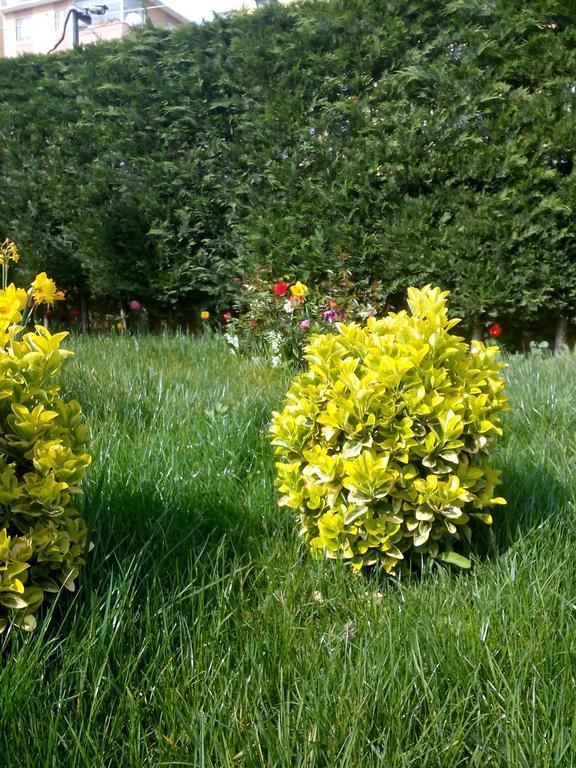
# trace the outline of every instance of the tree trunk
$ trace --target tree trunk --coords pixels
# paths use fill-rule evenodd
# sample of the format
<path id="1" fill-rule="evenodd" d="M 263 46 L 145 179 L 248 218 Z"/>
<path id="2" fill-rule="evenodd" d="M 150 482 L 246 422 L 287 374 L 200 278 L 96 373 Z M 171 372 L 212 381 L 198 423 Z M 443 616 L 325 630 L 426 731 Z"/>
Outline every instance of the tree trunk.
<path id="1" fill-rule="evenodd" d="M 481 341 L 483 340 L 483 325 L 480 317 L 476 316 L 473 320 L 472 335 L 472 340 L 476 340 Z"/>
<path id="2" fill-rule="evenodd" d="M 90 330 L 88 297 L 85 291 L 80 291 L 80 310 L 81 328 L 83 334 L 88 334 Z"/>
<path id="3" fill-rule="evenodd" d="M 554 353 L 557 356 L 562 354 L 565 350 L 567 346 L 567 333 L 568 321 L 566 317 L 560 316 L 557 323 L 555 336 Z"/>

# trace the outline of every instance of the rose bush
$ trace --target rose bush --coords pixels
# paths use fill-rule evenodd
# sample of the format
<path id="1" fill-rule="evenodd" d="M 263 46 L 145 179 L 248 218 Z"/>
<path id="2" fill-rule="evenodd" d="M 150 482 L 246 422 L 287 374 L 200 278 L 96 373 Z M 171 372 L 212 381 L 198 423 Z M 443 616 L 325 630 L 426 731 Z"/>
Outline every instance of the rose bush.
<path id="1" fill-rule="evenodd" d="M 248 354 L 266 353 L 275 364 L 281 361 L 301 361 L 303 348 L 311 333 L 332 331 L 335 322 L 339 320 L 350 322 L 364 320 L 380 311 L 382 307 L 380 283 L 355 283 L 346 267 L 347 254 L 341 254 L 341 269 L 335 274 L 330 274 L 320 285 L 311 285 L 301 279 L 287 280 L 274 280 L 270 268 L 263 268 L 251 277 L 245 275 L 239 283 L 240 287 L 232 312 L 228 311 L 223 314 L 226 336 L 231 345 Z"/>

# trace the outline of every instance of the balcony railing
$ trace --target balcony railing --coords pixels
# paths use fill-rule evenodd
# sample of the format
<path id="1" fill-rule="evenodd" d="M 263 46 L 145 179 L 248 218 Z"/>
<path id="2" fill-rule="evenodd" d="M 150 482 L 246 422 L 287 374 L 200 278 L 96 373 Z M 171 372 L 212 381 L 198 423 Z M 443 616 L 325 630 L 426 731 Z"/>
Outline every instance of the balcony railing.
<path id="1" fill-rule="evenodd" d="M 99 22 L 103 23 L 117 21 L 121 21 L 132 26 L 136 26 L 144 24 L 146 20 L 146 12 L 145 7 L 142 3 L 142 0 L 100 0 L 108 6 L 108 9 L 103 16 L 97 17 Z M 81 8 L 81 3 L 77 1 L 76 6 Z"/>

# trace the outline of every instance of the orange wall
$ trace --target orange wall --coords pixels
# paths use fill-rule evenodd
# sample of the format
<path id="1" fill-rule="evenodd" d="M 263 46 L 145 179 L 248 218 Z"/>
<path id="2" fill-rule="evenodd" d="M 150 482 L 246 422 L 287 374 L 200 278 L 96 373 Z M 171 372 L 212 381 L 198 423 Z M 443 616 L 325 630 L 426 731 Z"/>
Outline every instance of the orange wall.
<path id="1" fill-rule="evenodd" d="M 171 28 L 179 25 L 179 23 L 169 14 L 164 10 L 160 8 L 151 8 L 148 11 L 148 17 L 154 26 Z"/>

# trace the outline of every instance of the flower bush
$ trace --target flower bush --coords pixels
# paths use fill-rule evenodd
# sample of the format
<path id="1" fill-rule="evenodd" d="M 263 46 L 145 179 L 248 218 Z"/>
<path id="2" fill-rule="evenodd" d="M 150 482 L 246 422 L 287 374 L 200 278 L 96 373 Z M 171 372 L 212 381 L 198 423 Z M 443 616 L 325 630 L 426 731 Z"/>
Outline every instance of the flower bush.
<path id="1" fill-rule="evenodd" d="M 7 283 L 8 263 L 19 259 L 18 249 L 9 241 L 5 241 L 0 250 L 2 285 L 0 294 L 0 632 L 12 622 L 30 632 L 36 625 L 34 614 L 47 594 L 74 589 L 74 581 L 82 564 L 87 541 L 87 529 L 75 505 L 81 479 L 91 460 L 86 450 L 89 433 L 78 402 L 62 400 L 55 379 L 64 360 L 74 353 L 59 348 L 66 332 L 51 335 L 41 324 L 26 332 L 26 325 L 32 319 L 36 308 L 62 299 L 63 295 L 45 273 L 38 274 L 28 291 Z"/>
<path id="2" fill-rule="evenodd" d="M 341 254 L 341 269 L 335 274 L 331 274 L 319 285 L 307 284 L 300 279 L 275 281 L 269 268 L 263 268 L 250 278 L 246 274 L 240 282 L 240 290 L 232 312 L 224 312 L 223 317 L 227 339 L 232 346 L 249 354 L 267 352 L 274 365 L 283 360 L 301 361 L 304 346 L 311 333 L 332 331 L 337 321 L 359 321 L 377 313 L 382 308 L 380 283 L 374 282 L 369 284 L 354 282 L 346 266 L 347 254 Z"/>
<path id="3" fill-rule="evenodd" d="M 309 368 L 294 379 L 283 410 L 274 414 L 270 433 L 277 457 L 279 503 L 298 511 L 302 534 L 314 553 L 349 561 L 356 570 L 379 563 L 391 574 L 414 555 L 441 559 L 466 567 L 470 562 L 453 548 L 457 542 L 470 542 L 474 520 L 492 523 L 489 507 L 506 502 L 494 494 L 500 475 L 489 463 L 495 437 L 502 434 L 500 414 L 506 403 L 497 347 L 473 341 L 471 346 L 450 331 L 460 320 L 447 318 L 446 293 L 428 286 L 408 291 L 409 312 L 392 313 L 382 319 L 369 318 L 365 326 L 337 324 L 338 334 L 313 335 L 304 355 Z"/>

